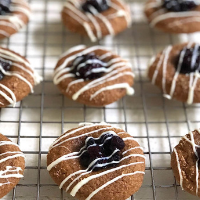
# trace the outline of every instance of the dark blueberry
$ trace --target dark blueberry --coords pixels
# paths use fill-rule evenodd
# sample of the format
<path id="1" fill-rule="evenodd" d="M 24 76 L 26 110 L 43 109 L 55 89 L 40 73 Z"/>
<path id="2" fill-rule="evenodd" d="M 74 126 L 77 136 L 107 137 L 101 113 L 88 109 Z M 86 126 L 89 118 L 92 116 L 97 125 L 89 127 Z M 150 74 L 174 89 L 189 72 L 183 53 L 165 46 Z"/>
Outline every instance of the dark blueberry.
<path id="1" fill-rule="evenodd" d="M 10 9 L 9 9 L 11 2 L 11 0 L 0 0 L 0 15 L 5 15 L 5 14 L 10 12 Z"/>
<path id="2" fill-rule="evenodd" d="M 91 12 L 89 13 L 95 14 L 96 11 L 92 11 L 95 9 L 96 10 L 99 12 L 102 12 L 108 9 L 109 8 L 107 0 L 86 0 L 86 2 L 82 5 L 82 9 L 86 12 Z M 92 9 L 93 7 L 93 10 Z"/>
<path id="3" fill-rule="evenodd" d="M 96 143 L 95 142 L 94 138 L 89 138 L 87 141 L 87 145 L 86 143 L 87 147 L 92 145 Z"/>
<path id="4" fill-rule="evenodd" d="M 113 146 L 120 150 L 121 150 L 125 147 L 125 143 L 124 143 L 123 139 L 118 136 L 113 136 L 111 140 L 111 146 Z"/>
<path id="5" fill-rule="evenodd" d="M 182 50 L 177 58 L 175 65 L 177 70 L 180 66 L 180 73 L 186 74 L 189 73 L 195 72 L 196 70 L 200 71 L 200 47 L 199 45 L 195 45 L 194 48 L 185 48 Z"/>
<path id="6" fill-rule="evenodd" d="M 105 70 L 105 65 L 107 64 L 98 59 L 94 53 L 91 53 L 86 55 L 80 56 L 79 56 L 75 59 L 71 65 L 72 70 L 70 71 L 75 74 L 76 78 L 81 78 L 87 80 L 92 80 L 100 77 L 104 74 Z M 97 72 L 93 71 L 96 69 L 97 69 Z"/>
<path id="7" fill-rule="evenodd" d="M 0 65 L 5 71 L 9 71 L 11 67 L 11 62 L 5 60 L 1 58 L 0 59 Z M 4 74 L 0 71 L 0 79 L 1 81 L 4 77 Z"/>
<path id="8" fill-rule="evenodd" d="M 125 144 L 121 138 L 117 136 L 112 134 L 112 132 L 104 134 L 98 139 L 96 139 L 91 137 L 88 139 L 86 139 L 85 146 L 82 150 L 81 152 L 85 152 L 80 156 L 80 162 L 83 167 L 88 168 L 89 166 L 88 170 L 92 170 L 96 171 L 103 168 L 112 167 L 116 166 L 119 162 L 113 163 L 111 162 L 116 161 L 120 161 L 122 157 L 122 154 L 120 150 L 123 149 Z M 96 160 L 92 165 L 93 166 L 90 166 L 93 161 Z M 98 166 L 98 165 L 102 165 L 103 166 Z"/>
<path id="9" fill-rule="evenodd" d="M 196 1 L 190 0 L 164 0 L 163 7 L 167 9 L 168 11 L 177 12 L 181 12 L 191 10 L 197 6 L 198 5 L 194 2 Z"/>
<path id="10" fill-rule="evenodd" d="M 88 152 L 84 152 L 80 157 L 80 162 L 83 167 L 87 167 L 90 163 L 90 156 Z"/>
<path id="11" fill-rule="evenodd" d="M 98 158 L 102 157 L 102 152 L 101 154 L 100 147 L 97 145 L 93 145 L 95 146 L 90 146 L 87 148 L 88 154 L 89 152 L 90 157 L 96 159 L 94 158 Z"/>

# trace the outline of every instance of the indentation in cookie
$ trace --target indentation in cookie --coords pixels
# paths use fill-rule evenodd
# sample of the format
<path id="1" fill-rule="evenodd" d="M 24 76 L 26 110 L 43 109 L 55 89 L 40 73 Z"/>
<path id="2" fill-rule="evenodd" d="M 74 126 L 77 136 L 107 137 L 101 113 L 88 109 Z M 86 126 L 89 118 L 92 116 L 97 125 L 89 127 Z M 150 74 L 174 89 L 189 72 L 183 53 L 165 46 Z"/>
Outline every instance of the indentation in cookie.
<path id="1" fill-rule="evenodd" d="M 90 53 L 85 55 L 79 56 L 74 60 L 71 66 L 71 72 L 75 74 L 76 78 L 81 78 L 87 80 L 92 80 L 98 78 L 102 76 L 106 70 L 105 65 L 106 67 L 106 63 L 100 60 L 94 53 Z"/>
<path id="2" fill-rule="evenodd" d="M 11 0 L 0 0 L 0 15 L 5 15 L 5 14 L 10 12 L 10 8 Z"/>
<path id="3" fill-rule="evenodd" d="M 89 12 L 93 14 L 94 13 L 98 11 L 98 12 L 102 12 L 108 9 L 109 8 L 108 1 L 106 0 L 86 0 L 86 2 L 82 5 L 82 9 L 86 12 Z"/>
<path id="4" fill-rule="evenodd" d="M 98 170 L 104 168 L 110 167 L 114 167 L 118 164 L 122 157 L 122 155 L 121 151 L 125 146 L 124 140 L 110 132 L 107 132 L 103 134 L 98 138 L 88 137 L 85 141 L 85 146 L 81 148 L 80 153 L 80 161 L 81 165 L 89 170 Z"/>
<path id="5" fill-rule="evenodd" d="M 0 58 L 0 79 L 1 81 L 4 77 L 5 76 L 3 72 L 2 73 L 2 69 L 6 71 L 9 71 L 11 67 L 12 62 L 10 61 L 5 60 L 2 58 Z"/>
<path id="6" fill-rule="evenodd" d="M 197 43 L 195 46 L 191 48 L 185 47 L 180 53 L 177 59 L 176 64 L 177 70 L 184 74 L 195 72 L 200 70 L 200 47 Z"/>
<path id="7" fill-rule="evenodd" d="M 183 0 L 185 1 L 179 0 L 164 0 L 163 7 L 167 9 L 169 11 L 176 12 L 180 12 L 187 11 L 191 10 L 197 6 L 198 5 L 194 2 L 196 1 L 190 0 Z"/>

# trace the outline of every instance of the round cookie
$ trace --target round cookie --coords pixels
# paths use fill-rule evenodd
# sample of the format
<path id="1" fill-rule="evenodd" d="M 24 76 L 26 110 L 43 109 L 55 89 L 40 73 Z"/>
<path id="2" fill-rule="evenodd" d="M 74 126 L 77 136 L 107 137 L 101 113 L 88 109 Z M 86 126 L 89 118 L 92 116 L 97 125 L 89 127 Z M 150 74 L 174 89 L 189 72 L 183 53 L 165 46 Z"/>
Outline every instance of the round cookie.
<path id="1" fill-rule="evenodd" d="M 16 103 L 17 102 L 21 100 L 31 92 L 33 92 L 33 86 L 41 81 L 43 79 L 38 75 L 37 75 L 31 67 L 30 63 L 23 57 L 15 52 L 5 48 L 0 47 L 0 107 L 5 107 L 12 103 L 13 107 L 14 107 Z"/>
<path id="2" fill-rule="evenodd" d="M 154 27 L 168 33 L 191 33 L 200 31 L 200 23 L 199 19 L 200 15 L 200 6 L 199 1 L 193 0 L 177 1 L 179 0 L 149 0 L 146 2 L 145 9 L 145 13 L 151 27 Z"/>
<path id="3" fill-rule="evenodd" d="M 176 179 L 180 184 L 183 190 L 184 190 L 190 193 L 199 197 L 200 195 L 200 190 L 199 186 L 200 180 L 199 174 L 200 172 L 199 168 L 200 160 L 200 134 L 199 130 L 194 130 L 182 138 L 177 146 L 175 147 L 173 152 L 171 156 L 171 165 Z"/>
<path id="4" fill-rule="evenodd" d="M 25 0 L 5 0 L 0 2 L 0 39 L 2 39 L 6 37 L 10 37 L 13 34 L 18 32 L 24 25 L 28 23 L 30 16 L 30 8 L 28 4 Z"/>
<path id="5" fill-rule="evenodd" d="M 1 134 L 0 135 L 0 198 L 1 198 L 7 194 L 12 188 L 14 188 L 23 176 L 23 174 L 25 166 L 25 158 L 24 154 L 20 150 L 18 145 L 12 142 L 8 138 Z"/>
<path id="6" fill-rule="evenodd" d="M 130 135 L 120 128 L 115 128 L 109 125 L 94 124 L 87 126 L 82 126 L 68 131 L 58 138 L 50 147 L 47 157 L 47 169 L 55 182 L 68 193 L 80 200 L 100 200 L 104 199 L 115 200 L 125 200 L 133 194 L 138 191 L 142 184 L 145 167 L 145 157 L 142 149 L 136 141 Z"/>
<path id="7" fill-rule="evenodd" d="M 200 77 L 199 71 L 200 59 L 200 48 L 199 44 L 195 43 L 183 43 L 185 44 L 180 44 L 173 46 L 169 46 L 167 47 L 155 57 L 152 58 L 150 64 L 148 71 L 148 76 L 153 84 L 159 87 L 163 92 L 165 97 L 169 99 L 175 99 L 189 104 L 196 103 L 200 103 L 200 81 L 199 77 Z"/>
<path id="8" fill-rule="evenodd" d="M 62 19 L 66 27 L 71 31 L 83 35 L 88 36 L 93 43 L 98 40 L 107 35 L 113 36 L 121 32 L 127 28 L 131 26 L 131 16 L 130 11 L 126 5 L 120 0 L 67 0 L 62 11 Z"/>
<path id="9" fill-rule="evenodd" d="M 132 87 L 134 78 L 130 63 L 118 56 L 109 51 L 105 48 L 100 46 L 87 47 L 83 45 L 81 45 L 72 48 L 62 55 L 59 60 L 55 68 L 54 75 L 54 84 L 57 85 L 61 92 L 69 98 L 71 99 L 90 106 L 103 106 L 114 102 L 118 100 L 127 94 L 133 95 L 134 91 Z"/>

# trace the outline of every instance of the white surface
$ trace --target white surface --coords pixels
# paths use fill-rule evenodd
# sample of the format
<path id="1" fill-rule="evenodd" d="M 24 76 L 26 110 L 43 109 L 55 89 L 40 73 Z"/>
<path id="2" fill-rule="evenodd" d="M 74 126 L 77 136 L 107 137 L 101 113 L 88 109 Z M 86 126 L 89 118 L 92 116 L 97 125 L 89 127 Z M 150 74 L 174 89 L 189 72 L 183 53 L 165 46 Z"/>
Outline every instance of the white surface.
<path id="1" fill-rule="evenodd" d="M 26 153 L 26 166 L 25 175 L 16 188 L 15 200 L 36 200 L 40 191 L 38 200 L 58 200 L 62 199 L 62 193 L 54 183 L 48 174 L 46 167 L 46 155 L 49 145 L 64 131 L 77 126 L 79 122 L 87 121 L 96 122 L 106 121 L 125 129 L 125 119 L 128 121 L 127 129 L 130 134 L 136 137 L 139 142 L 144 148 L 146 159 L 146 164 L 147 170 L 142 188 L 134 196 L 136 200 L 153 200 L 152 183 L 147 135 L 151 137 L 149 140 L 152 154 L 152 165 L 153 169 L 157 200 L 192 200 L 199 199 L 181 190 L 179 185 L 177 187 L 178 193 L 176 194 L 174 177 L 170 167 L 170 148 L 168 134 L 174 137 L 170 138 L 172 148 L 177 144 L 181 136 L 185 135 L 188 131 L 186 120 L 186 115 L 190 121 L 190 129 L 198 128 L 200 123 L 199 118 L 200 105 L 188 106 L 178 102 L 163 99 L 161 92 L 149 82 L 145 75 L 148 61 L 152 55 L 161 50 L 168 44 L 187 41 L 189 38 L 198 40 L 198 34 L 173 36 L 150 29 L 143 14 L 143 3 L 146 0 L 129 0 L 131 7 L 133 18 L 133 26 L 113 39 L 110 37 L 104 39 L 101 44 L 106 46 L 115 51 L 128 60 L 133 64 L 133 70 L 136 75 L 135 92 L 135 97 L 124 97 L 124 105 L 122 100 L 107 106 L 105 110 L 102 108 L 89 108 L 71 101 L 61 95 L 57 88 L 52 84 L 52 73 L 59 55 L 69 48 L 82 43 L 91 45 L 89 39 L 81 37 L 79 35 L 71 33 L 63 27 L 60 18 L 60 13 L 62 6 L 62 0 L 30 0 L 33 13 L 30 23 L 26 28 L 13 36 L 9 40 L 5 39 L 2 44 L 26 56 L 40 74 L 44 73 L 45 82 L 35 88 L 35 93 L 26 98 L 14 108 L 2 108 L 0 114 L 0 124 L 1 132 L 9 137 L 14 141 L 19 143 L 21 148 Z M 12 199 L 13 191 L 2 199 L 8 200 Z M 73 200 L 63 192 L 63 199 L 68 200 Z M 41 169 L 39 174 L 38 165 L 41 158 Z M 41 157 L 37 155 L 41 151 Z M 16 139 L 19 133 L 19 140 Z M 169 122 L 167 130 L 167 121 Z M 39 137 L 41 134 L 41 142 Z"/>

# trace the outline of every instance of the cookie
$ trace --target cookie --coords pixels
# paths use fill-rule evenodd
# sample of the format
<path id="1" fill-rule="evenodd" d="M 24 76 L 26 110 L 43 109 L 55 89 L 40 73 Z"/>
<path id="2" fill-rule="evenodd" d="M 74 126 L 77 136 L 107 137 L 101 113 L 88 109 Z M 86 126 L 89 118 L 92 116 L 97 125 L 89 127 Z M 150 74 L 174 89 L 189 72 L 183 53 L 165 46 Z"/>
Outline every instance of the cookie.
<path id="1" fill-rule="evenodd" d="M 62 11 L 62 19 L 66 27 L 71 31 L 86 36 L 90 38 L 92 42 L 99 40 L 105 36 L 109 35 L 113 36 L 121 32 L 127 28 L 131 26 L 131 16 L 130 11 L 125 3 L 120 0 L 67 0 Z"/>
<path id="2" fill-rule="evenodd" d="M 82 126 L 68 131 L 61 136 L 56 140 L 53 143 L 50 147 L 47 157 L 47 169 L 55 182 L 63 189 L 80 200 L 100 200 L 104 199 L 115 200 L 125 200 L 137 191 L 138 191 L 142 184 L 145 167 L 145 157 L 142 149 L 136 141 L 130 135 L 120 128 L 115 128 L 110 125 L 96 124 L 86 126 Z"/>
<path id="3" fill-rule="evenodd" d="M 200 187 L 199 189 L 200 179 L 199 175 L 200 171 L 199 169 L 200 163 L 200 129 L 192 131 L 191 132 L 182 138 L 177 146 L 175 147 L 171 157 L 171 165 L 176 179 L 180 184 L 183 190 L 184 190 L 190 193 L 199 197 L 200 195 Z"/>
<path id="4" fill-rule="evenodd" d="M 18 145 L 12 142 L 8 138 L 1 134 L 0 135 L 0 198 L 1 198 L 6 195 L 9 191 L 15 187 L 21 178 L 23 178 L 23 174 L 25 166 L 25 158 L 24 154 L 20 150 Z"/>
<path id="5" fill-rule="evenodd" d="M 25 0 L 3 0 L 5 1 L 0 1 L 0 39 L 2 39 L 6 37 L 10 37 L 13 34 L 18 32 L 24 25 L 28 23 L 30 16 L 30 8 L 28 4 Z"/>
<path id="6" fill-rule="evenodd" d="M 151 26 L 161 30 L 165 32 L 172 33 L 191 33 L 200 31 L 200 6 L 199 1 L 195 0 L 186 0 L 182 1 L 176 0 L 148 0 L 145 6 L 145 13 L 148 20 Z"/>
<path id="7" fill-rule="evenodd" d="M 33 92 L 33 88 L 34 84 L 38 84 L 42 79 L 31 67 L 30 63 L 23 57 L 15 52 L 5 48 L 0 47 L 0 107 L 5 107 L 9 105 L 10 103 L 14 107 L 16 103 L 17 102 L 21 100 L 31 92 Z"/>
<path id="8" fill-rule="evenodd" d="M 70 49 L 61 56 L 55 68 L 54 75 L 54 84 L 57 85 L 61 92 L 69 98 L 89 106 L 103 106 L 114 102 L 118 100 L 127 94 L 129 95 L 133 95 L 134 91 L 132 87 L 134 78 L 130 63 L 118 56 L 109 51 L 105 48 L 100 46 L 87 47 L 83 45 L 79 45 Z"/>
<path id="9" fill-rule="evenodd" d="M 175 99 L 189 104 L 196 103 L 200 103 L 200 81 L 199 77 L 200 77 L 199 71 L 200 59 L 200 48 L 199 44 L 195 43 L 183 43 L 185 44 L 180 44 L 173 46 L 169 46 L 167 47 L 155 57 L 151 59 L 150 65 L 148 71 L 148 75 L 152 83 L 159 87 L 163 92 L 165 97 L 169 99 Z"/>

